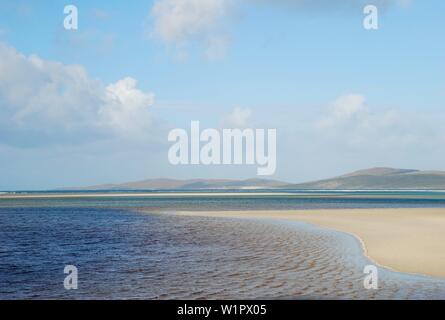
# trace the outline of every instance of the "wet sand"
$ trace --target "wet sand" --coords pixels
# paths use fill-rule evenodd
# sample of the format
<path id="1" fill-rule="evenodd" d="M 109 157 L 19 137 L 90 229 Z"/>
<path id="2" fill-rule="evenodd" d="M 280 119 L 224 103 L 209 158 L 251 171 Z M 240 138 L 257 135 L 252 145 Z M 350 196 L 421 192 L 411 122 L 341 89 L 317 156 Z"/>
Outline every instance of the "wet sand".
<path id="1" fill-rule="evenodd" d="M 291 211 L 230 211 L 208 212 L 175 212 L 179 215 L 192 216 L 244 218 L 283 220 L 304 222 L 354 235 L 360 240 L 366 255 L 379 265 L 401 272 L 445 278 L 445 209 L 417 209 L 354 209 Z"/>

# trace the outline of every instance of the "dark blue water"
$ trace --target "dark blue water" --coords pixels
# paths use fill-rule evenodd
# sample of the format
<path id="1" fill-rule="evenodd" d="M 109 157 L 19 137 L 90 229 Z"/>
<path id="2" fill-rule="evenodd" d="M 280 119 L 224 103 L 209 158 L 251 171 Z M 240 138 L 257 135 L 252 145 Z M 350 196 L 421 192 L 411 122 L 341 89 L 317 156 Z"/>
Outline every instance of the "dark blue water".
<path id="1" fill-rule="evenodd" d="M 210 218 L 185 217 L 142 213 L 140 209 L 150 212 L 184 210 L 294 209 L 396 207 L 445 207 L 445 200 L 436 198 L 398 199 L 356 198 L 352 199 L 328 198 L 309 198 L 282 196 L 263 197 L 251 196 L 247 198 L 227 198 L 193 197 L 150 198 L 144 197 L 129 198 L 29 199 L 0 199 L 0 299 L 96 299 L 123 298 L 152 299 L 183 298 L 197 299 L 220 298 L 384 298 L 445 298 L 445 286 L 443 280 L 402 275 L 383 270 L 383 286 L 377 293 L 364 290 L 362 285 L 363 265 L 370 263 L 362 256 L 360 245 L 344 235 L 299 224 L 292 226 L 253 221 Z M 79 290 L 66 290 L 63 286 L 65 265 L 75 265 L 79 271 Z"/>

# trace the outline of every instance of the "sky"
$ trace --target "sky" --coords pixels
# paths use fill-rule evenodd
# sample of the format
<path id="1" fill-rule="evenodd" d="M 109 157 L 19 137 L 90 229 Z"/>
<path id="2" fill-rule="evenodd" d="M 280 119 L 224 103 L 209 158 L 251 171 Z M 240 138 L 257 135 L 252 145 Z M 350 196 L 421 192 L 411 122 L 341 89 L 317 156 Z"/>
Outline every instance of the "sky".
<path id="1" fill-rule="evenodd" d="M 12 1 L 0 0 L 0 190 L 28 190 L 122 182 L 163 177 L 184 179 L 195 178 L 256 178 L 256 166 L 172 166 L 168 160 L 168 132 L 175 127 L 189 130 L 191 121 L 199 120 L 202 128 L 269 128 L 277 130 L 277 170 L 270 178 L 294 182 L 300 182 L 330 177 L 361 169 L 379 166 L 428 170 L 445 170 L 445 63 L 444 18 L 445 2 L 436 0 L 337 0 L 170 0 L 96 1 L 24 0 Z M 363 7 L 368 4 L 376 5 L 379 10 L 379 29 L 365 30 Z M 78 10 L 78 30 L 65 30 L 65 5 L 75 5 Z"/>

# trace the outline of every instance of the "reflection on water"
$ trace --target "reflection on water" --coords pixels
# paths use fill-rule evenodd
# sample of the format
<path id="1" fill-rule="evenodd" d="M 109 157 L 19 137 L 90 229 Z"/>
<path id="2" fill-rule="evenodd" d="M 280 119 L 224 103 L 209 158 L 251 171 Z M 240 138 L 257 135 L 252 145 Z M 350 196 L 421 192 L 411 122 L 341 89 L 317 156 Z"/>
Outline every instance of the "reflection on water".
<path id="1" fill-rule="evenodd" d="M 353 237 L 299 223 L 291 223 L 146 214 L 124 209 L 64 207 L 12 207 L 0 209 L 0 299 L 33 298 L 61 298 L 92 299 L 121 298 L 157 299 L 182 298 L 186 299 L 285 298 L 362 298 L 366 299 L 445 298 L 445 281 L 431 278 L 406 275 L 380 269 L 380 289 L 375 291 L 363 289 L 363 267 L 371 263 L 363 257 L 360 246 Z M 76 265 L 79 271 L 79 289 L 68 291 L 63 288 L 63 267 L 69 264 Z"/>

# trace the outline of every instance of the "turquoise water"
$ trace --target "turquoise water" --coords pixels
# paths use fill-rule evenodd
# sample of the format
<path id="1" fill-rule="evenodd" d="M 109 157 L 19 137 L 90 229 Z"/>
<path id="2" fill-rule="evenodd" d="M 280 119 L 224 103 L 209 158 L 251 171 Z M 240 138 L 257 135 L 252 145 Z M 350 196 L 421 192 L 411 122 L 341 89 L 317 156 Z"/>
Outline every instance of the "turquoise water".
<path id="1" fill-rule="evenodd" d="M 190 196 L 176 196 L 172 190 L 169 196 L 156 196 L 157 191 L 146 191 L 150 196 L 141 195 L 128 197 L 124 196 L 103 197 L 93 195 L 105 192 L 96 191 L 86 192 L 89 196 L 88 198 L 82 196 L 85 192 L 78 192 L 78 198 L 68 198 L 62 197 L 69 192 L 54 192 L 53 195 L 60 195 L 60 198 L 52 198 L 4 199 L 0 198 L 0 207 L 83 207 L 106 208 L 151 208 L 155 210 L 214 210 L 297 209 L 373 208 L 424 208 L 445 207 L 445 192 L 433 191 L 392 191 L 388 192 L 378 191 L 355 191 L 351 192 L 339 191 L 332 192 L 279 190 L 275 191 L 265 190 L 245 191 L 227 190 L 226 193 L 236 192 L 240 196 L 220 196 L 216 197 L 196 195 Z M 205 190 L 206 193 L 221 193 L 221 190 Z M 259 192 L 268 192 L 272 195 L 255 195 Z M 31 195 L 39 195 L 39 192 L 25 192 Z M 204 191 L 200 191 L 189 191 L 190 195 Z M 279 193 L 290 191 L 289 195 L 282 195 Z M 134 193 L 134 191 L 120 192 L 117 193 Z M 106 192 L 111 195 L 115 192 Z"/>
<path id="2" fill-rule="evenodd" d="M 184 217 L 154 214 L 158 211 L 193 210 L 295 209 L 337 208 L 445 207 L 445 201 L 441 196 L 428 193 L 411 198 L 404 194 L 389 198 L 376 198 L 368 194 L 353 198 L 345 198 L 326 196 L 309 197 L 302 195 L 261 197 L 253 195 L 241 198 L 183 197 L 163 197 L 109 198 L 99 197 L 67 199 L 0 199 L 0 299 L 125 299 L 129 298 L 144 299 L 286 298 L 297 299 L 337 298 L 344 299 L 445 299 L 445 280 L 402 274 L 379 268 L 379 290 L 366 290 L 363 286 L 363 266 L 372 263 L 364 257 L 359 243 L 351 236 L 298 223 L 212 218 Z M 75 265 L 79 271 L 79 290 L 64 290 L 64 265 Z M 142 213 L 140 209 L 153 213 Z"/>

